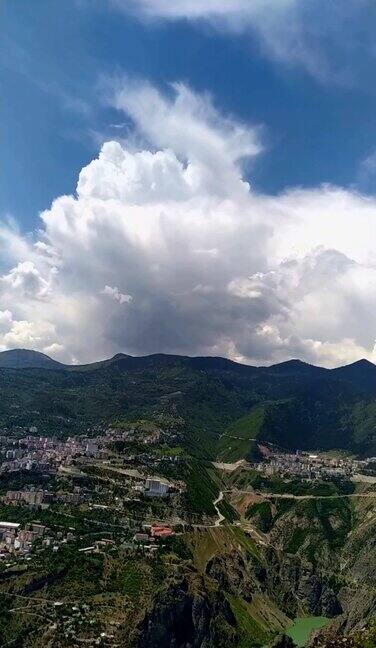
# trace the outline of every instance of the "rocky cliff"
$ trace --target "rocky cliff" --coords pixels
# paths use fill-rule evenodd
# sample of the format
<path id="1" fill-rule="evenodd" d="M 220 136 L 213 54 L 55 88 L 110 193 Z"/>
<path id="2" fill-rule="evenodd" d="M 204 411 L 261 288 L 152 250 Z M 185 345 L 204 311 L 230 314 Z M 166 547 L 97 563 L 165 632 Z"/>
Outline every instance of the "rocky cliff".
<path id="1" fill-rule="evenodd" d="M 178 648 L 230 648 L 237 645 L 238 641 L 235 618 L 222 592 L 215 588 L 209 587 L 205 579 L 196 575 L 191 575 L 165 585 L 155 598 L 152 605 L 137 628 L 135 642 L 136 648 L 159 648 L 163 647 Z"/>

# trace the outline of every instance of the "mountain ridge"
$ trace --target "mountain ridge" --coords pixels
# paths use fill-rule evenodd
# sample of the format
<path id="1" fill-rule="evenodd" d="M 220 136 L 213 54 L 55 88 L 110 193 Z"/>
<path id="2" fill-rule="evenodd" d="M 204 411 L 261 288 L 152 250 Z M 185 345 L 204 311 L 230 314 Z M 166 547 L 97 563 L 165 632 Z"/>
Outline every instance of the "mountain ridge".
<path id="1" fill-rule="evenodd" d="M 12 350 L 0 355 L 0 428 L 37 426 L 41 433 L 66 435 L 77 434 L 94 425 L 105 425 L 118 421 L 129 421 L 159 416 L 167 416 L 184 421 L 187 442 L 213 457 L 215 453 L 214 447 L 221 434 L 234 455 L 236 445 L 242 446 L 235 452 L 248 456 L 248 443 L 234 443 L 226 430 L 238 421 L 253 415 L 256 406 L 261 406 L 263 413 L 258 438 L 288 449 L 346 449 L 362 455 L 372 456 L 376 455 L 376 366 L 365 360 L 334 369 L 321 368 L 295 359 L 268 367 L 255 367 L 216 357 L 195 357 L 160 354 L 139 357 L 117 354 L 112 358 L 87 365 L 62 365 L 42 354 L 28 350 Z M 249 423 L 240 423 L 240 428 Z"/>
<path id="2" fill-rule="evenodd" d="M 31 349 L 15 348 L 0 352 L 0 369 L 50 368 L 71 371 L 88 370 L 117 363 L 148 364 L 167 364 L 175 362 L 186 362 L 197 367 L 201 365 L 205 368 L 209 366 L 223 370 L 228 368 L 249 371 L 299 373 L 312 371 L 323 375 L 327 373 L 345 374 L 349 372 L 353 373 L 361 371 L 374 372 L 376 377 L 376 364 L 363 358 L 348 364 L 332 368 L 321 367 L 296 358 L 291 359 L 270 365 L 253 365 L 242 363 L 220 356 L 193 356 L 174 354 L 157 353 L 140 356 L 134 356 L 122 353 L 118 353 L 111 357 L 90 363 L 78 364 L 70 364 L 62 363 L 41 352 Z"/>

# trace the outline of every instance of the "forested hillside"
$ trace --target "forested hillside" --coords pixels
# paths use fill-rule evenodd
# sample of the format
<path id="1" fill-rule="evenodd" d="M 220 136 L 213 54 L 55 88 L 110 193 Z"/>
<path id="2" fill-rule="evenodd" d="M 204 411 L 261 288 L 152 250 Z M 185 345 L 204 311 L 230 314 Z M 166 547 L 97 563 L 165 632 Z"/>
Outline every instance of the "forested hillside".
<path id="1" fill-rule="evenodd" d="M 253 438 L 255 421 L 253 412 L 257 411 L 257 439 L 268 441 L 287 449 L 343 448 L 361 454 L 376 454 L 376 366 L 364 361 L 332 370 L 315 367 L 299 361 L 292 361 L 266 368 L 259 368 L 238 364 L 222 358 L 195 358 L 159 355 L 136 358 L 120 355 L 108 360 L 85 366 L 64 366 L 34 352 L 17 351 L 0 354 L 0 426 L 8 428 L 35 425 L 45 434 L 70 435 L 94 425 L 159 413 L 171 413 L 183 418 L 187 443 L 199 443 L 203 452 L 212 453 L 220 437 L 220 452 L 226 448 L 226 438 L 237 436 L 233 431 L 241 427 L 240 438 Z M 250 453 L 251 448 L 246 442 L 234 456 Z"/>

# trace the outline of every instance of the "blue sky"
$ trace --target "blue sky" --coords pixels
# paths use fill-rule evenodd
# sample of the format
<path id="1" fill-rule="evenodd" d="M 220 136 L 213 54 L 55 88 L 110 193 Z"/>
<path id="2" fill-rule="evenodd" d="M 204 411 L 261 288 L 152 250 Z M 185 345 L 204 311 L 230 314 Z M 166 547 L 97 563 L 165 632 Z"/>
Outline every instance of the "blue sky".
<path id="1" fill-rule="evenodd" d="M 99 138 L 117 134 L 108 127 L 119 117 L 103 105 L 100 88 L 101 78 L 115 75 L 129 75 L 145 79 L 161 88 L 170 81 L 183 80 L 198 92 L 211 92 L 218 106 L 242 120 L 264 126 L 265 151 L 251 170 L 252 185 L 259 191 L 276 192 L 290 186 L 315 186 L 325 181 L 346 186 L 358 183 L 362 162 L 376 150 L 376 94 L 373 80 L 375 57 L 354 46 L 352 53 L 350 80 L 342 81 L 336 73 L 324 82 L 311 74 L 299 62 L 277 62 L 265 53 L 256 34 L 249 30 L 240 34 L 187 20 L 142 22 L 139 17 L 114 10 L 106 1 L 85 2 L 40 0 L 36 2 L 3 0 L 1 11 L 0 80 L 3 98 L 0 106 L 1 140 L 0 213 L 14 215 L 25 229 L 32 227 L 40 210 L 47 208 L 54 197 L 74 191 L 78 171 L 97 153 Z M 364 12 L 363 21 L 358 20 L 357 31 L 365 40 L 372 13 Z M 322 42 L 328 60 L 340 56 L 342 48 Z"/>
<path id="2" fill-rule="evenodd" d="M 179 0 L 1 0 L 0 5 L 0 350 L 16 347 L 35 348 L 65 362 L 86 362 L 120 352 L 136 354 L 159 352 L 226 356 L 245 362 L 264 365 L 294 357 L 329 367 L 364 357 L 376 361 L 376 89 L 374 85 L 376 6 L 373 0 Z"/>

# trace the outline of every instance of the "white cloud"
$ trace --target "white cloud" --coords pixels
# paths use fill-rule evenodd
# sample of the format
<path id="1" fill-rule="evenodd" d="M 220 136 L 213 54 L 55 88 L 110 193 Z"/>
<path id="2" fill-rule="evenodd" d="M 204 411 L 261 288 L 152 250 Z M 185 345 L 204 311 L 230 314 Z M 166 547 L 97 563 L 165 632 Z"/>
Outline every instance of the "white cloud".
<path id="1" fill-rule="evenodd" d="M 158 197 L 167 182 L 166 196 L 177 201 L 205 191 L 218 196 L 244 194 L 248 191 L 248 185 L 240 178 L 236 165 L 239 160 L 256 156 L 262 149 L 259 137 L 259 129 L 242 125 L 232 119 L 219 116 L 208 96 L 197 96 L 184 84 L 174 84 L 171 88 L 175 94 L 172 100 L 164 97 L 152 86 L 142 83 L 127 83 L 125 87 L 117 88 L 115 95 L 115 105 L 133 118 L 140 133 L 157 148 L 162 149 L 163 153 L 151 155 L 143 152 L 141 164 L 144 173 L 148 172 L 150 179 L 146 184 L 151 188 L 158 186 Z M 129 173 L 131 169 L 136 176 L 141 171 L 125 160 Z M 172 190 L 176 184 L 176 193 Z"/>
<path id="2" fill-rule="evenodd" d="M 0 334 L 8 331 L 11 326 L 13 319 L 12 313 L 8 310 L 3 310 L 5 311 L 0 311 Z"/>
<path id="3" fill-rule="evenodd" d="M 36 242 L 22 238 L 13 224 L 0 228 L 0 239 L 8 265 L 0 280 L 0 347 L 25 346 L 45 350 L 62 360 L 86 362 L 121 351 L 136 354 L 159 352 L 226 355 L 258 364 L 296 357 L 327 365 L 354 360 L 361 356 L 375 359 L 374 346 L 376 323 L 375 199 L 336 187 L 326 186 L 308 190 L 296 189 L 275 197 L 254 194 L 242 176 L 242 158 L 260 153 L 259 130 L 219 114 L 208 97 L 201 97 L 179 84 L 168 98 L 147 85 L 133 84 L 118 90 L 113 103 L 133 120 L 136 137 L 146 142 L 142 151 L 112 141 L 105 144 L 97 158 L 81 171 L 75 196 L 60 196 L 42 216 L 42 226 Z"/>
<path id="4" fill-rule="evenodd" d="M 50 290 L 50 282 L 42 277 L 40 273 L 32 261 L 25 261 L 20 263 L 7 274 L 0 277 L 0 289 L 12 291 L 14 293 L 18 291 L 23 298 L 42 299 L 46 297 Z"/>
<path id="5" fill-rule="evenodd" d="M 39 350 L 43 350 L 50 340 L 53 339 L 56 334 L 54 325 L 49 322 L 31 322 L 22 320 L 18 321 L 12 320 L 8 329 L 1 337 L 1 346 L 3 349 L 10 348 L 29 348 Z M 55 345 L 52 346 L 54 352 L 56 349 Z"/>
<path id="6" fill-rule="evenodd" d="M 65 349 L 63 345 L 57 343 L 53 343 L 43 348 L 43 352 L 48 355 L 52 356 L 56 359 L 60 358 L 64 359 L 65 355 Z"/>
<path id="7" fill-rule="evenodd" d="M 120 292 L 117 286 L 113 287 L 108 286 L 106 285 L 104 289 L 100 292 L 103 292 L 101 293 L 108 296 L 121 304 L 130 303 L 132 300 L 132 296 Z"/>
<path id="8" fill-rule="evenodd" d="M 261 12 L 274 11 L 279 8 L 283 9 L 295 5 L 297 0 L 221 0 L 221 3 L 217 0 L 175 0 L 175 2 L 170 2 L 170 0 L 113 0 L 113 3 L 122 8 L 131 9 L 136 11 L 143 12 L 145 16 L 154 17 L 162 17 L 171 19 L 182 18 L 194 19 L 203 18 L 217 18 L 221 17 L 230 18 L 246 18 L 254 16 Z"/>

